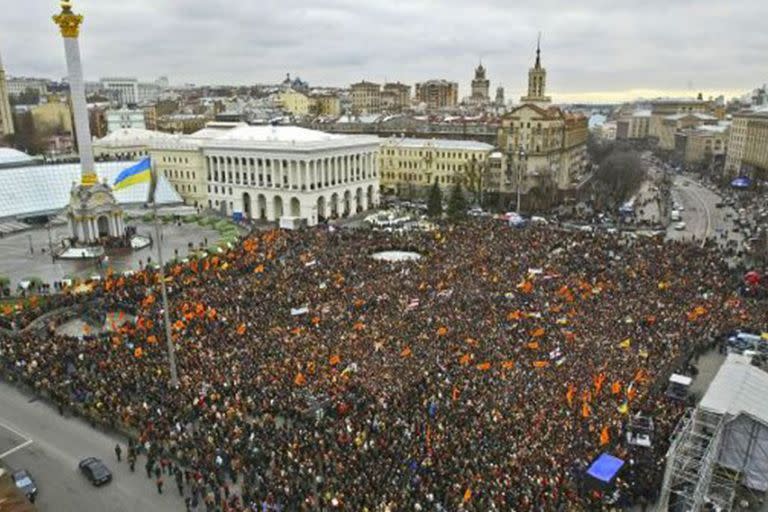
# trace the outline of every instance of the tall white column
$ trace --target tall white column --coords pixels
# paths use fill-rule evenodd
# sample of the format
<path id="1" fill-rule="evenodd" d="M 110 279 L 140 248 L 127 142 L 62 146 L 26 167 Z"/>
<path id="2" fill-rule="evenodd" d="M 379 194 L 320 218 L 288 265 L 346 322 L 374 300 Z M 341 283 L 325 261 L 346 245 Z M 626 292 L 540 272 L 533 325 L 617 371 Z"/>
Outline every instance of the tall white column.
<path id="1" fill-rule="evenodd" d="M 83 77 L 83 72 L 80 57 L 79 42 L 77 37 L 64 37 L 64 42 L 68 73 L 68 78 L 73 109 L 73 114 L 78 147 L 78 151 L 81 163 L 81 179 L 84 184 L 95 184 L 97 180 L 93 153 Z"/>

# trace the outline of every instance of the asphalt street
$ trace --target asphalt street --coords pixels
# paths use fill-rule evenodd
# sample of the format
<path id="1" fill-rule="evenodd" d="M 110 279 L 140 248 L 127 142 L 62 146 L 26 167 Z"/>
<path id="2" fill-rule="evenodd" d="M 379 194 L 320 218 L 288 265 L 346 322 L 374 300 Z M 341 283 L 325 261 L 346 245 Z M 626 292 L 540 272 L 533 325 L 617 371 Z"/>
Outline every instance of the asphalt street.
<path id="1" fill-rule="evenodd" d="M 36 504 L 41 512 L 150 512 L 183 511 L 184 505 L 175 488 L 172 477 L 166 477 L 162 496 L 158 494 L 153 480 L 147 479 L 143 467 L 145 460 L 142 456 L 137 461 L 135 473 L 131 473 L 125 460 L 127 448 L 123 440 L 94 429 L 79 419 L 61 417 L 55 409 L 22 393 L 5 382 L 0 384 L 0 461 L 12 469 L 28 469 L 39 487 L 39 496 Z M 113 472 L 113 482 L 96 489 L 80 474 L 77 467 L 79 460 L 88 456 L 94 456 L 102 459 Z M 119 440 L 124 454 L 122 463 L 117 463 L 113 447 Z"/>
<path id="2" fill-rule="evenodd" d="M 741 235 L 733 232 L 735 213 L 731 207 L 716 208 L 716 204 L 722 200 L 717 193 L 689 178 L 684 176 L 675 176 L 672 193 L 673 200 L 684 208 L 680 215 L 687 227 L 683 230 L 675 230 L 673 221 L 668 230 L 668 239 L 687 240 L 695 239 L 701 241 L 706 237 L 716 237 L 719 244 L 723 245 L 729 242 L 741 243 Z M 725 217 L 731 215 L 731 220 Z M 726 237 L 722 237 L 725 233 Z"/>

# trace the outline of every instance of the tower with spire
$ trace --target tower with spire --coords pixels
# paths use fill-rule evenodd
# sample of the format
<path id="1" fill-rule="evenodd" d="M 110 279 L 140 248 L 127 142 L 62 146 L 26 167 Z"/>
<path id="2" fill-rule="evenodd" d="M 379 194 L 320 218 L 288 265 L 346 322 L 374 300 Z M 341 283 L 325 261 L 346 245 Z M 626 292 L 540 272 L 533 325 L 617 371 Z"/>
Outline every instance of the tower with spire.
<path id="1" fill-rule="evenodd" d="M 14 129 L 7 87 L 6 79 L 1 56 L 0 54 L 0 142 L 4 136 L 8 136 L 14 134 Z"/>
<path id="2" fill-rule="evenodd" d="M 534 104 L 541 107 L 545 107 L 551 103 L 551 98 L 545 95 L 546 87 L 546 69 L 541 66 L 541 48 L 540 44 L 541 38 L 540 32 L 537 42 L 536 58 L 534 66 L 529 69 L 528 88 L 528 94 L 520 99 L 522 103 Z"/>
<path id="3" fill-rule="evenodd" d="M 64 43 L 70 92 L 78 150 L 81 168 L 81 181 L 72 186 L 67 214 L 74 241 L 82 245 L 94 245 L 105 239 L 119 237 L 123 234 L 123 211 L 114 197 L 111 187 L 106 183 L 100 183 L 97 176 L 91 142 L 91 137 L 86 100 L 83 74 L 79 46 L 79 32 L 84 16 L 73 13 L 71 0 L 62 0 L 61 5 L 61 12 L 53 17 L 53 21 L 59 27 Z"/>
<path id="4" fill-rule="evenodd" d="M 471 97 L 473 101 L 486 102 L 489 100 L 490 81 L 486 77 L 486 71 L 481 60 L 475 71 L 475 76 L 471 85 L 472 89 L 472 93 Z"/>

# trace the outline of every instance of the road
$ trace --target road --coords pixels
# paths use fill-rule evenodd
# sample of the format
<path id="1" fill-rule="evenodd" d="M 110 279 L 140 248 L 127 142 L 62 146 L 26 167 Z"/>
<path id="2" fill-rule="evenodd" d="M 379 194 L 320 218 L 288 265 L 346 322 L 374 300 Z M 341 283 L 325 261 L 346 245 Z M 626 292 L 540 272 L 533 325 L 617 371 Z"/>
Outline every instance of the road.
<path id="1" fill-rule="evenodd" d="M 678 231 L 674 228 L 674 221 L 668 231 L 668 238 L 676 240 L 690 240 L 695 239 L 702 242 L 705 237 L 716 237 L 720 245 L 724 247 L 728 242 L 741 244 L 741 235 L 733 232 L 735 213 L 731 207 L 716 208 L 716 204 L 722 200 L 718 194 L 688 177 L 682 176 L 675 176 L 672 193 L 673 200 L 685 208 L 681 213 L 682 220 L 686 223 L 686 229 Z M 726 218 L 726 215 L 731 215 L 731 219 Z"/>
<path id="2" fill-rule="evenodd" d="M 38 483 L 39 495 L 36 504 L 41 512 L 56 511 L 101 512 L 159 512 L 184 510 L 184 505 L 175 488 L 172 478 L 166 477 L 163 494 L 158 496 L 153 480 L 147 479 L 143 466 L 146 459 L 139 457 L 134 474 L 130 472 L 124 457 L 122 463 L 117 463 L 113 448 L 119 439 L 94 429 L 79 419 L 60 417 L 55 409 L 24 394 L 8 384 L 0 382 L 0 461 L 13 469 L 28 469 Z M 87 456 L 99 457 L 113 470 L 113 482 L 100 488 L 93 487 L 77 470 L 78 461 Z M 124 456 L 128 448 L 120 439 Z"/>

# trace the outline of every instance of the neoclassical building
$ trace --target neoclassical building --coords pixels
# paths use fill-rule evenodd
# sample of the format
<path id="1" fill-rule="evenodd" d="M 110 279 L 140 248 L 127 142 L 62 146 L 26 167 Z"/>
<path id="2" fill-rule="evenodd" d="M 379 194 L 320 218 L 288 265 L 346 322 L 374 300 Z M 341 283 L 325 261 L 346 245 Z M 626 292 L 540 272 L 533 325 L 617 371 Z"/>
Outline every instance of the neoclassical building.
<path id="1" fill-rule="evenodd" d="M 379 177 L 376 163 L 379 145 L 377 137 L 333 135 L 291 126 L 245 126 L 234 129 L 202 146 L 206 162 L 209 202 L 208 206 L 234 216 L 276 221 L 285 216 L 305 219 L 310 226 L 323 219 L 347 216 L 367 210 L 378 204 Z"/>
<path id="2" fill-rule="evenodd" d="M 226 215 L 236 218 L 278 221 L 284 217 L 303 219 L 310 227 L 325 219 L 347 216 L 373 208 L 379 204 L 379 178 L 378 161 L 379 141 L 378 137 L 337 135 L 291 126 L 251 126 L 241 123 L 211 123 L 208 127 L 193 134 L 163 141 L 149 150 L 155 169 L 169 180 L 188 204 L 215 209 Z"/>

